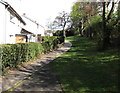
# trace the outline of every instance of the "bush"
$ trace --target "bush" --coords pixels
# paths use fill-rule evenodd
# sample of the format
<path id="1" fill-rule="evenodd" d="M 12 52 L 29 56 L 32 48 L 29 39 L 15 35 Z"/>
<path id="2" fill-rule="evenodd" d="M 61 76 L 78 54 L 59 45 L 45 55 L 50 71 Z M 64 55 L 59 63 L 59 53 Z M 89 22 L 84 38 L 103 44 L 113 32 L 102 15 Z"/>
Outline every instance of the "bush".
<path id="1" fill-rule="evenodd" d="M 63 36 L 63 31 L 61 30 L 56 31 L 54 34 L 53 32 L 53 36 Z"/>
<path id="2" fill-rule="evenodd" d="M 59 44 L 63 43 L 65 39 L 64 36 L 59 36 L 58 38 L 57 36 L 58 42 Z"/>
<path id="3" fill-rule="evenodd" d="M 43 49 L 41 44 L 39 43 L 21 43 L 19 44 L 9 44 L 1 45 L 1 48 L 2 52 L 1 50 L 2 64 L 2 71 L 5 72 L 7 67 L 11 68 L 15 68 L 23 62 L 27 62 L 31 59 L 35 58 L 37 56 L 42 53 Z"/>
<path id="4" fill-rule="evenodd" d="M 57 38 L 57 36 L 42 36 L 42 41 L 49 41 L 49 40 Z"/>
<path id="5" fill-rule="evenodd" d="M 64 41 L 64 37 L 62 36 L 57 36 L 59 37 L 53 36 L 51 37 L 49 36 L 45 37 L 43 37 L 41 38 L 45 41 L 43 41 L 42 44 L 44 51 L 44 53 L 46 53 L 52 50 L 57 48 L 57 45 L 63 43 Z"/>
<path id="6" fill-rule="evenodd" d="M 41 37 L 45 40 L 41 43 L 33 43 L 35 42 L 26 43 L 10 44 L 6 44 L 0 45 L 1 54 L 0 52 L 0 54 L 2 62 L 2 68 L 3 74 L 6 70 L 6 68 L 15 68 L 23 62 L 27 62 L 34 58 L 43 53 L 46 53 L 52 50 L 57 48 L 57 45 L 62 43 L 63 41 L 64 43 L 64 38 L 62 37 L 56 37 L 52 36 L 54 37 Z"/>

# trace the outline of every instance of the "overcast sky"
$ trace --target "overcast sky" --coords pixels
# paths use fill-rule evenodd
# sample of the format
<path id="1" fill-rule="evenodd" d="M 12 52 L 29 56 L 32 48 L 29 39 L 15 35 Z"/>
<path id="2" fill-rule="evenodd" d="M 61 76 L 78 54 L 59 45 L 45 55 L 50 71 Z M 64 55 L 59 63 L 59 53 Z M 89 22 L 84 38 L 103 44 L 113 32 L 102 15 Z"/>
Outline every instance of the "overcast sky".
<path id="1" fill-rule="evenodd" d="M 21 0 L 21 6 L 22 12 L 26 13 L 27 16 L 35 20 L 42 25 L 45 26 L 50 19 L 53 20 L 58 13 L 62 11 L 65 11 L 70 12 L 71 7 L 73 3 L 74 2 L 77 0 Z"/>

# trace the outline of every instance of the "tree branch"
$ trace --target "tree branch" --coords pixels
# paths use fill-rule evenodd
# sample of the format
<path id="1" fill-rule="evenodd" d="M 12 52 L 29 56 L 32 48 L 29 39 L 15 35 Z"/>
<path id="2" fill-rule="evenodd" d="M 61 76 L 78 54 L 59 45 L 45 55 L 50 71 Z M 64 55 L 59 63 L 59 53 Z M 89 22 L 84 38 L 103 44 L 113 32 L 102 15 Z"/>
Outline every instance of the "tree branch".
<path id="1" fill-rule="evenodd" d="M 114 2 L 112 2 L 112 6 L 110 11 L 106 19 L 106 22 L 110 21 L 108 20 L 112 18 L 110 17 L 113 11 L 115 3 L 114 5 Z"/>

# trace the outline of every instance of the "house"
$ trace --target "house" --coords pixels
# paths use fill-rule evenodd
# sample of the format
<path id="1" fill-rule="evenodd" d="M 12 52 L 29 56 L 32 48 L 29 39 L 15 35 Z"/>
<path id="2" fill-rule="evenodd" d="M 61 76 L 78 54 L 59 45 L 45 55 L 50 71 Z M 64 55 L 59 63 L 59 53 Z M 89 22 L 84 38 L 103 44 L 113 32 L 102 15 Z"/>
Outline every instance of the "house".
<path id="1" fill-rule="evenodd" d="M 42 26 L 34 20 L 30 19 L 32 18 L 27 17 L 25 13 L 22 15 L 22 17 L 25 21 L 27 24 L 28 25 L 26 25 L 22 28 L 28 32 L 31 32 L 33 34 L 29 35 L 31 34 L 27 35 L 29 39 L 30 43 L 31 41 L 34 42 L 40 42 L 40 37 L 43 36 L 44 36 L 44 31 L 45 31 L 43 26 Z"/>
<path id="2" fill-rule="evenodd" d="M 26 37 L 26 42 L 35 42 L 35 40 L 36 38 L 34 33 L 30 32 L 23 28 L 22 27 L 21 33 L 20 31 L 21 35 L 25 35 Z"/>
<path id="3" fill-rule="evenodd" d="M 0 10 L 1 14 L 0 19 L 1 20 L 0 25 L 1 34 L 0 35 L 0 44 L 8 44 L 6 43 L 12 44 L 17 43 L 32 42 L 39 42 L 41 41 L 40 37 L 45 35 L 44 32 L 45 31 L 43 26 L 42 26 L 35 21 L 31 19 L 24 14 L 21 17 L 16 10 L 15 11 L 17 5 L 14 6 L 13 1 L 15 0 L 6 0 L 11 4 L 9 4 L 6 2 L 2 0 L 0 2 Z M 18 8 L 17 10 L 20 12 Z M 17 3 L 15 4 L 20 4 L 18 3 Z M 14 7 L 14 8 L 12 7 L 13 5 Z"/>
<path id="4" fill-rule="evenodd" d="M 16 43 L 16 37 L 15 33 L 18 34 L 16 33 L 20 33 L 21 30 L 24 25 L 26 25 L 25 21 L 23 19 L 11 5 L 6 2 L 2 0 L 0 2 L 0 13 L 1 11 L 0 16 L 0 21 L 1 19 L 0 24 L 0 32 L 1 30 L 0 37 L 0 44 L 4 44 L 9 43 L 11 44 Z"/>
<path id="5" fill-rule="evenodd" d="M 45 36 L 53 36 L 54 31 L 50 30 L 45 30 Z"/>

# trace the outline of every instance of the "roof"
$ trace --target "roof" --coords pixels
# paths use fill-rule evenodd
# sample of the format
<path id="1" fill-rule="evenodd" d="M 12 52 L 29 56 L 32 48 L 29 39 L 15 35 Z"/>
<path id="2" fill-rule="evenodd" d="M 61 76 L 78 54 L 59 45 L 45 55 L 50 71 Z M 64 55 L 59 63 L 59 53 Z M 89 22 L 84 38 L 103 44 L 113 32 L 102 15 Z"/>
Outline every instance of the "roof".
<path id="1" fill-rule="evenodd" d="M 40 25 L 35 21 L 26 16 L 25 15 L 24 13 L 23 16 L 23 17 L 29 20 L 37 25 Z"/>
<path id="2" fill-rule="evenodd" d="M 23 28 L 22 29 L 20 33 L 23 34 L 33 34 L 33 33 L 28 31 Z"/>
<path id="3" fill-rule="evenodd" d="M 46 30 L 45 33 L 54 33 L 54 31 L 50 30 Z"/>
<path id="4" fill-rule="evenodd" d="M 15 36 L 26 36 L 28 35 L 22 34 L 15 34 Z"/>
<path id="5" fill-rule="evenodd" d="M 18 13 L 13 9 L 11 5 L 6 2 L 2 0 L 0 2 L 0 3 L 4 5 L 5 5 L 5 7 L 10 13 L 11 14 L 19 20 L 19 21 L 25 25 L 27 24 L 25 22 Z"/>
<path id="6" fill-rule="evenodd" d="M 22 16 L 28 20 L 41 27 L 44 28 L 43 26 L 38 23 L 34 20 L 30 19 L 32 18 L 27 17 L 25 13 L 22 15 Z"/>

